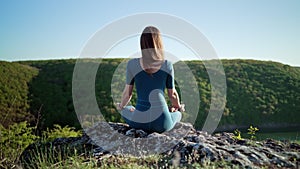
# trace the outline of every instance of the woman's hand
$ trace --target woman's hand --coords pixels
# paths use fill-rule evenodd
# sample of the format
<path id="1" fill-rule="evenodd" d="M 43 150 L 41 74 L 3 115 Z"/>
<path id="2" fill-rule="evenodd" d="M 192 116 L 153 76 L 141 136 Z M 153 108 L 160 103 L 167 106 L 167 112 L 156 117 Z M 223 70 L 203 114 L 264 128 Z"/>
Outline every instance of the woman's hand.
<path id="1" fill-rule="evenodd" d="M 174 112 L 178 110 L 177 108 L 173 107 L 169 107 L 169 111 L 172 112 Z"/>
<path id="2" fill-rule="evenodd" d="M 178 111 L 183 112 L 185 112 L 185 104 L 180 104 L 180 109 L 179 107 Z"/>
<path id="3" fill-rule="evenodd" d="M 117 110 L 122 110 L 124 107 L 121 106 L 121 103 L 116 103 Z"/>
<path id="4" fill-rule="evenodd" d="M 175 107 L 173 106 L 169 107 L 169 111 L 172 112 L 178 111 L 183 112 L 185 112 L 185 104 L 180 104 L 180 107 Z"/>
<path id="5" fill-rule="evenodd" d="M 119 110 L 120 111 L 124 109 L 125 107 L 126 106 L 121 106 L 121 103 L 117 103 L 116 106 L 118 111 Z M 135 110 L 134 106 L 133 108 L 132 106 L 130 109 L 130 112 L 134 112 Z"/>

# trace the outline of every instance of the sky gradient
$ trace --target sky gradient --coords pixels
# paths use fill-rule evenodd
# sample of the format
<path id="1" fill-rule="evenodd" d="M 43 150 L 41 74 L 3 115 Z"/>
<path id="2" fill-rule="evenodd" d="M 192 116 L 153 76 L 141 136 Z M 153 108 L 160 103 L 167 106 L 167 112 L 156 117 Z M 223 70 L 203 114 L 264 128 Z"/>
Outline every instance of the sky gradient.
<path id="1" fill-rule="evenodd" d="M 296 0 L 290 0 L 284 1 L 280 0 L 228 0 L 220 1 L 216 0 L 208 1 L 174 1 L 169 0 L 163 1 L 142 1 L 138 0 L 122 1 L 111 0 L 109 1 L 77 1 L 66 0 L 62 1 L 56 0 L 47 1 L 29 0 L 24 1 L 10 0 L 0 1 L 0 47 L 0 60 L 10 61 L 27 60 L 76 58 L 80 53 L 81 49 L 93 34 L 104 26 L 118 19 L 129 15 L 147 12 L 155 12 L 168 14 L 176 16 L 185 20 L 197 27 L 210 41 L 221 59 L 232 59 L 237 58 L 246 59 L 269 60 L 275 61 L 294 66 L 300 66 L 300 1 Z M 112 50 L 110 55 L 124 57 L 129 53 L 133 51 L 139 50 L 138 36 L 134 38 L 129 39 Z M 190 51 L 171 39 L 165 38 L 166 50 L 176 53 L 184 59 L 188 59 L 191 54 Z"/>

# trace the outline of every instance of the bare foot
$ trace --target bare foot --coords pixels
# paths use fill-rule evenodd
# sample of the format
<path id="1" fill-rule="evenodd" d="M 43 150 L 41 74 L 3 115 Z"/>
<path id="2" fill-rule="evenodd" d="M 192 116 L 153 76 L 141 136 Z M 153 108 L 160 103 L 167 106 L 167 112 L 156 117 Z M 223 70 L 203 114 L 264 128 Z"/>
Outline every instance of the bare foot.
<path id="1" fill-rule="evenodd" d="M 133 106 L 131 109 L 130 107 L 130 112 L 131 112 L 135 111 L 135 108 Z"/>

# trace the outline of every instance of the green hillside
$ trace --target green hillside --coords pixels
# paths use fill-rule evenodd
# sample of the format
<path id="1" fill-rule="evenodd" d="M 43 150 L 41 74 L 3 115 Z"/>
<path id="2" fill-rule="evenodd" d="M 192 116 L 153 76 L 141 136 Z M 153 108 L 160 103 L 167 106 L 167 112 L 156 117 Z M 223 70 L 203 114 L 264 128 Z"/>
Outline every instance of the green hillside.
<path id="1" fill-rule="evenodd" d="M 225 123 L 237 124 L 241 125 L 246 124 L 253 124 L 266 127 L 280 128 L 286 126 L 286 127 L 300 124 L 300 79 L 300 69 L 296 69 L 287 65 L 273 62 L 264 62 L 249 60 L 222 60 L 227 78 L 227 103 L 226 107 L 227 112 L 224 114 L 223 119 Z"/>
<path id="2" fill-rule="evenodd" d="M 30 91 L 29 84 L 32 80 L 38 73 L 38 70 L 35 68 L 17 63 L 12 63 L 8 62 L 0 61 L 0 119 L 0 123 L 6 127 L 14 122 L 18 122 L 26 120 L 29 121 L 34 121 L 34 115 L 30 111 Z"/>
<path id="3" fill-rule="evenodd" d="M 284 127 L 299 127 L 300 117 L 300 69 L 274 62 L 270 62 L 250 60 L 222 60 L 226 76 L 227 84 L 227 100 L 226 105 L 221 122 L 219 125 L 220 129 L 230 129 L 231 127 L 255 125 L 261 127 L 277 128 Z M 1 87 L 0 93 L 5 93 L 5 96 L 1 94 L 1 116 L 7 114 L 11 116 L 14 114 L 14 118 L 2 118 L 1 123 L 8 124 L 17 121 L 27 120 L 27 117 L 32 117 L 23 114 L 29 112 L 36 117 L 39 113 L 41 116 L 39 123 L 40 128 L 50 127 L 54 124 L 66 125 L 80 127 L 74 110 L 72 96 L 72 78 L 74 66 L 76 60 L 49 60 L 47 61 L 30 61 L 14 63 L 0 62 L 0 77 L 6 77 L 10 81 L 1 79 L 0 87 Z M 106 59 L 102 61 L 98 70 L 95 84 L 97 101 L 101 111 L 107 121 L 123 121 L 113 105 L 112 95 L 111 91 L 115 95 L 122 92 L 115 89 L 111 90 L 111 83 L 114 72 L 123 59 Z M 196 128 L 201 129 L 209 108 L 210 102 L 210 82 L 205 67 L 201 61 L 187 61 L 186 63 L 192 71 L 198 83 L 200 95 L 201 104 L 195 125 Z M 10 106 L 17 94 L 21 95 L 18 102 L 14 101 L 14 107 Z M 91 65 L 97 64 L 97 60 L 93 60 L 85 63 Z M 120 79 L 125 80 L 125 72 L 119 72 L 124 74 Z M 113 85 L 123 85 L 121 81 Z M 133 102 L 137 99 L 134 94 Z M 19 90 L 7 90 L 15 88 Z M 188 112 L 185 113 L 186 117 L 188 117 Z M 6 71 L 8 66 L 10 71 Z"/>

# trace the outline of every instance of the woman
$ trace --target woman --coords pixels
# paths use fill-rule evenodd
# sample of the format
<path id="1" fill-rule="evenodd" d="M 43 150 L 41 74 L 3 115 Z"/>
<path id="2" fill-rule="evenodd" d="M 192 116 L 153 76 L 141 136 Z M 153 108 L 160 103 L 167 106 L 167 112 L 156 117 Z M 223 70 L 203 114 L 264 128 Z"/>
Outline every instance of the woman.
<path id="1" fill-rule="evenodd" d="M 160 133 L 171 130 L 175 126 L 176 122 L 180 121 L 182 116 L 180 111 L 184 111 L 184 105 L 181 105 L 178 94 L 175 88 L 174 81 L 174 73 L 172 63 L 164 59 L 162 39 L 159 30 L 153 26 L 149 26 L 144 29 L 140 39 L 140 44 L 142 52 L 142 57 L 133 59 L 130 60 L 127 65 L 126 76 L 126 85 L 123 93 L 121 102 L 117 106 L 121 113 L 127 124 L 133 128 L 141 129 L 150 132 L 156 132 Z M 132 96 L 134 84 L 136 85 L 137 99 L 136 107 L 130 106 L 126 106 L 129 102 Z M 164 97 L 164 89 L 167 88 L 168 95 L 172 105 L 170 111 Z"/>

